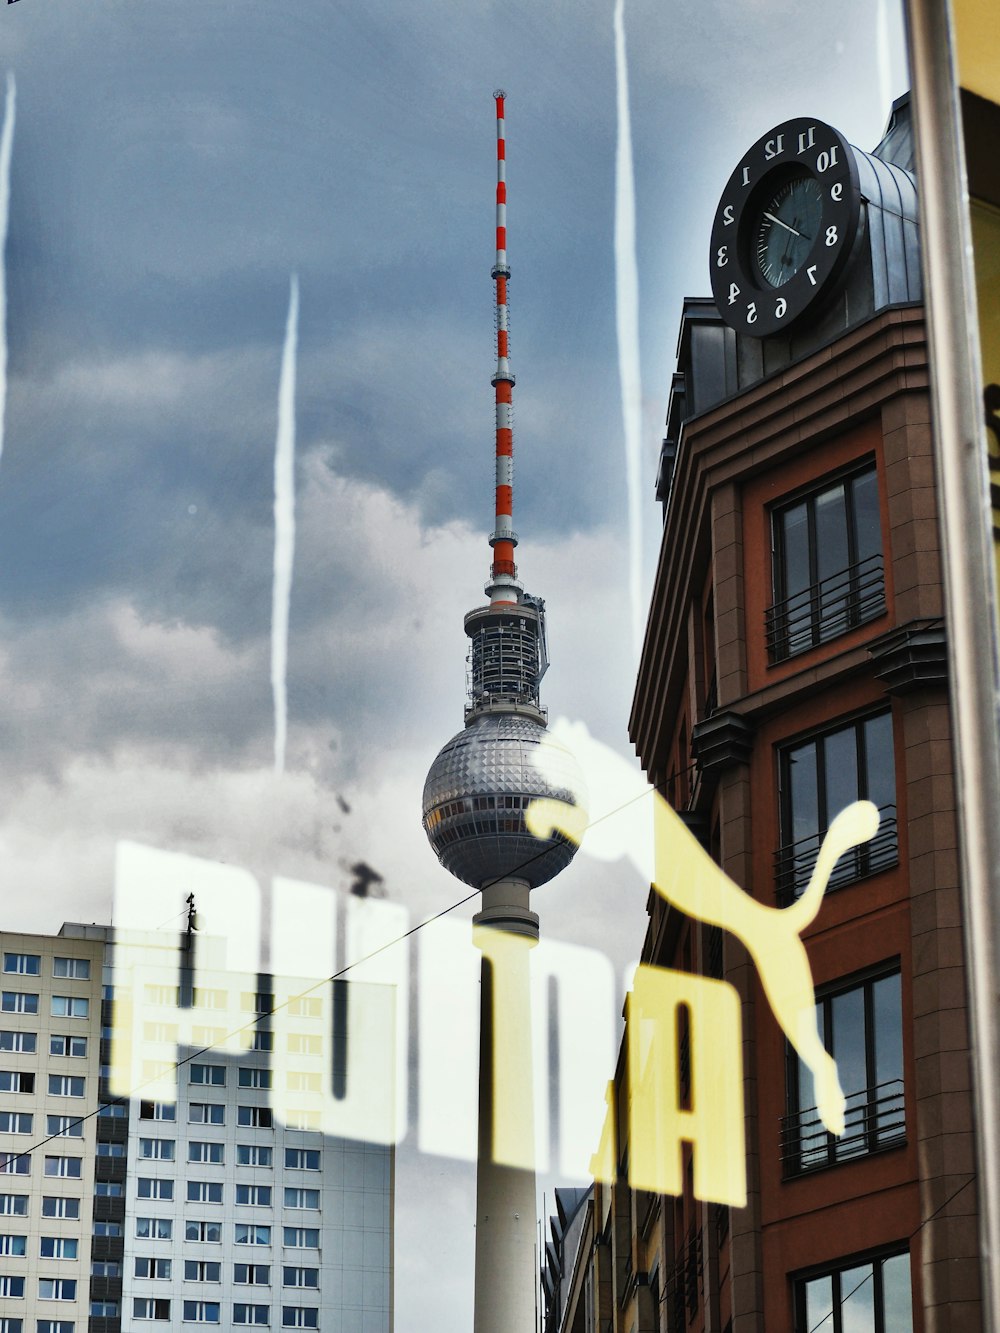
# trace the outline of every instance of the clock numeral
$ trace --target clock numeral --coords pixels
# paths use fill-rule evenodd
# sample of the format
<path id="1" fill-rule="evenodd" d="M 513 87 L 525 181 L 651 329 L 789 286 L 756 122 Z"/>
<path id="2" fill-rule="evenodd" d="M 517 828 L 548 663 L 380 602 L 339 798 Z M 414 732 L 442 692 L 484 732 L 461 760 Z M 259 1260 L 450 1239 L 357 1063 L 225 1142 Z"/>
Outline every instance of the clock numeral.
<path id="1" fill-rule="evenodd" d="M 837 165 L 838 157 L 836 144 L 828 151 L 824 150 L 817 156 L 816 168 L 818 172 L 822 174 L 832 167 Z"/>
<path id="2" fill-rule="evenodd" d="M 807 132 L 801 132 L 798 136 L 798 147 L 797 152 L 800 154 L 814 146 L 814 136 L 815 126 L 810 126 Z"/>
<path id="3" fill-rule="evenodd" d="M 750 302 L 747 309 L 747 323 L 751 324 L 756 321 L 757 317 L 756 302 Z"/>
<path id="4" fill-rule="evenodd" d="M 735 304 L 737 298 L 740 294 L 740 289 L 737 284 L 734 282 L 730 284 L 728 300 L 728 304 L 731 305 Z"/>
<path id="5" fill-rule="evenodd" d="M 744 166 L 742 170 L 742 186 L 748 186 L 750 183 L 750 169 L 748 166 Z"/>
<path id="6" fill-rule="evenodd" d="M 719 268 L 723 267 L 729 262 L 728 255 L 728 245 L 722 245 L 718 250 L 716 263 Z"/>
<path id="7" fill-rule="evenodd" d="M 787 303 L 786 299 L 782 297 L 777 300 L 774 315 L 775 313 L 775 318 L 780 319 L 785 315 L 787 308 Z"/>
<path id="8" fill-rule="evenodd" d="M 818 265 L 810 265 L 806 271 L 811 285 L 817 285 L 817 281 L 815 276 Z"/>
<path id="9" fill-rule="evenodd" d="M 726 205 L 723 210 L 723 224 L 726 226 L 732 225 L 735 221 L 734 217 L 733 206 L 730 205 Z"/>
<path id="10" fill-rule="evenodd" d="M 832 200 L 837 201 L 841 200 L 843 192 L 843 184 L 840 182 L 836 182 L 831 188 L 830 194 Z"/>
<path id="11" fill-rule="evenodd" d="M 770 160 L 783 153 L 783 135 L 779 134 L 773 139 L 768 140 L 765 145 L 764 155 L 766 160 Z"/>
<path id="12" fill-rule="evenodd" d="M 826 230 L 826 234 L 825 243 L 827 247 L 832 247 L 838 242 L 838 236 L 837 227 L 834 225 L 830 225 Z"/>

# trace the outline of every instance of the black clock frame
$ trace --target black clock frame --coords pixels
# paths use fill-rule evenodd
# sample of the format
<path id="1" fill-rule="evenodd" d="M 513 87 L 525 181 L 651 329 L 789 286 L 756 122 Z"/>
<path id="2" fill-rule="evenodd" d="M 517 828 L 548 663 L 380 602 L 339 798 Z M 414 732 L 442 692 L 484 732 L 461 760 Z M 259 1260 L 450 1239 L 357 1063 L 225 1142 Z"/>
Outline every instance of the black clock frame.
<path id="1" fill-rule="evenodd" d="M 712 292 L 721 316 L 735 332 L 761 338 L 787 331 L 809 311 L 818 310 L 835 285 L 852 253 L 862 211 L 857 162 L 853 149 L 839 132 L 821 121 L 800 117 L 782 123 L 761 137 L 748 151 L 732 173 L 719 202 L 712 231 L 710 258 Z M 761 275 L 754 248 L 762 210 L 784 182 L 802 174 L 810 174 L 820 185 L 822 214 L 821 223 L 808 254 L 796 273 L 780 286 L 773 286 Z"/>

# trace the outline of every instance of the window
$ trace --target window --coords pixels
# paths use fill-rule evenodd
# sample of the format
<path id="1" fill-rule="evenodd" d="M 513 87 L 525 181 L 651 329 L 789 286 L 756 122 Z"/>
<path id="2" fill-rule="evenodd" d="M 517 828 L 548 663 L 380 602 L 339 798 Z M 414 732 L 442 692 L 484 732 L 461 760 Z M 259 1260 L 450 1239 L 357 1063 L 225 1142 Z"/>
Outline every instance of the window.
<path id="1" fill-rule="evenodd" d="M 217 1283 L 221 1282 L 221 1263 L 216 1261 L 192 1260 L 185 1260 L 184 1267 L 184 1281 L 210 1282 Z"/>
<path id="2" fill-rule="evenodd" d="M 176 1007 L 180 1002 L 179 987 L 166 985 L 152 985 L 144 985 L 143 997 L 146 1004 L 170 1007 Z"/>
<path id="3" fill-rule="evenodd" d="M 322 1038 L 318 1036 L 299 1033 L 290 1033 L 287 1042 L 289 1052 L 318 1055 L 322 1055 Z"/>
<path id="4" fill-rule="evenodd" d="M 30 1175 L 31 1158 L 29 1153 L 0 1152 L 0 1174 L 15 1175 Z"/>
<path id="5" fill-rule="evenodd" d="M 289 1091 L 299 1091 L 320 1092 L 322 1088 L 321 1076 L 317 1073 L 293 1070 L 288 1072 L 286 1079 L 286 1084 Z"/>
<path id="6" fill-rule="evenodd" d="M 268 1285 L 270 1281 L 270 1266 L 266 1264 L 258 1264 L 236 1263 L 234 1267 L 234 1283 L 238 1285 Z"/>
<path id="7" fill-rule="evenodd" d="M 224 1086 L 226 1082 L 226 1070 L 224 1065 L 208 1064 L 197 1063 L 190 1066 L 190 1075 L 189 1080 L 191 1084 L 199 1084 L 215 1086 Z"/>
<path id="8" fill-rule="evenodd" d="M 841 856 L 830 878 L 828 888 L 835 888 L 895 864 L 898 858 L 896 822 L 892 717 L 889 711 L 862 718 L 784 748 L 779 753 L 781 845 L 776 855 L 776 876 L 779 901 L 788 902 L 803 893 L 814 868 L 822 840 L 832 820 L 844 807 L 859 799 L 870 799 L 880 810 L 881 822 L 875 838 Z"/>
<path id="9" fill-rule="evenodd" d="M 168 1218 L 136 1217 L 136 1223 L 135 1234 L 137 1238 L 155 1240 L 168 1240 L 172 1238 L 172 1220 Z"/>
<path id="10" fill-rule="evenodd" d="M 200 1141 L 190 1141 L 188 1145 L 188 1162 L 215 1164 L 222 1164 L 224 1160 L 224 1147 L 223 1143 Z"/>
<path id="11" fill-rule="evenodd" d="M 8 1256 L 21 1257 L 26 1255 L 27 1236 L 23 1235 L 0 1234 L 0 1256 Z"/>
<path id="12" fill-rule="evenodd" d="M 33 1118 L 31 1113 L 0 1111 L 0 1133 L 15 1134 L 32 1134 Z"/>
<path id="13" fill-rule="evenodd" d="M 318 1329 L 319 1325 L 318 1319 L 319 1311 L 315 1308 L 292 1307 L 282 1306 L 282 1327 Z"/>
<path id="14" fill-rule="evenodd" d="M 133 1315 L 134 1319 L 153 1320 L 170 1320 L 170 1299 L 157 1298 L 133 1297 Z"/>
<path id="15" fill-rule="evenodd" d="M 0 1051 L 6 1051 L 24 1053 L 36 1053 L 37 1035 L 33 1032 L 26 1032 L 7 1030 L 0 1030 Z"/>
<path id="16" fill-rule="evenodd" d="M 85 1093 L 85 1077 L 81 1076 L 55 1075 L 51 1074 L 48 1077 L 48 1092 L 49 1096 L 72 1097 L 83 1097 Z"/>
<path id="17" fill-rule="evenodd" d="M 114 1260 L 106 1260 L 102 1261 L 92 1261 L 91 1266 L 91 1275 L 105 1277 L 117 1277 L 121 1276 L 121 1265 L 120 1261 Z"/>
<path id="18" fill-rule="evenodd" d="M 273 1037 L 273 1032 L 258 1028 L 252 1033 L 252 1042 L 249 1048 L 254 1051 L 261 1051 L 270 1052 L 274 1050 Z"/>
<path id="19" fill-rule="evenodd" d="M 94 1187 L 94 1192 L 96 1197 L 103 1197 L 120 1198 L 124 1196 L 124 1187 L 122 1183 L 102 1180 L 96 1180 Z"/>
<path id="20" fill-rule="evenodd" d="M 47 1133 L 52 1136 L 57 1136 L 77 1138 L 82 1138 L 84 1134 L 84 1120 L 78 1116 L 64 1115 L 50 1115 L 46 1116 Z M 99 1144 L 98 1148 L 109 1146 Z"/>
<path id="21" fill-rule="evenodd" d="M 247 1245 L 271 1245 L 271 1227 L 267 1225 L 236 1223 L 235 1228 L 235 1243 Z"/>
<path id="22" fill-rule="evenodd" d="M 72 1321 L 44 1320 L 38 1320 L 36 1326 L 37 1333 L 74 1333 L 75 1325 Z M 7 1331 L 0 1326 L 0 1333 L 7 1333 Z M 19 1329 L 17 1330 L 12 1330 L 11 1333 L 20 1333 Z"/>
<path id="23" fill-rule="evenodd" d="M 38 1294 L 40 1300 L 55 1300 L 72 1301 L 76 1299 L 77 1280 L 64 1278 L 40 1278 Z"/>
<path id="24" fill-rule="evenodd" d="M 56 1218 L 79 1219 L 80 1215 L 80 1200 L 77 1198 L 57 1196 L 42 1196 L 42 1216 Z"/>
<path id="25" fill-rule="evenodd" d="M 311 1248 L 319 1248 L 319 1229 L 302 1227 L 283 1227 L 283 1244 L 288 1247 Z"/>
<path id="26" fill-rule="evenodd" d="M 154 1178 L 140 1177 L 137 1181 L 137 1197 L 167 1200 L 174 1200 L 174 1180 L 166 1178 Z"/>
<path id="27" fill-rule="evenodd" d="M 35 1076 L 33 1072 L 0 1070 L 0 1092 L 33 1093 L 35 1088 Z"/>
<path id="28" fill-rule="evenodd" d="M 190 1220 L 185 1223 L 185 1239 L 191 1241 L 198 1241 L 208 1243 L 221 1243 L 222 1238 L 221 1229 L 221 1222 L 204 1220 Z"/>
<path id="29" fill-rule="evenodd" d="M 223 1203 L 223 1182 L 195 1181 L 188 1180 L 187 1185 L 187 1202 Z"/>
<path id="30" fill-rule="evenodd" d="M 170 1121 L 176 1121 L 176 1106 L 172 1104 L 143 1100 L 140 1104 L 140 1119 Z"/>
<path id="31" fill-rule="evenodd" d="M 849 476 L 841 478 L 772 511 L 774 604 L 766 615 L 767 644 L 772 661 L 780 661 L 830 639 L 882 614 L 885 609 L 882 545 L 876 470 L 873 462 Z"/>
<path id="32" fill-rule="evenodd" d="M 28 1195 L 22 1194 L 0 1193 L 0 1215 L 7 1216 L 26 1216 L 28 1211 Z"/>
<path id="33" fill-rule="evenodd" d="M 98 1157 L 113 1158 L 124 1158 L 126 1155 L 126 1145 L 122 1143 L 103 1142 L 99 1141 L 96 1145 L 96 1154 Z"/>
<path id="34" fill-rule="evenodd" d="M 196 988 L 193 992 L 193 1005 L 198 1008 L 217 1009 L 224 1009 L 227 1005 L 227 997 L 225 989 Z"/>
<path id="35" fill-rule="evenodd" d="M 238 1086 L 244 1088 L 267 1089 L 271 1087 L 271 1070 L 264 1068 L 255 1068 L 241 1067 L 238 1071 Z"/>
<path id="36" fill-rule="evenodd" d="M 318 1288 L 319 1284 L 319 1269 L 314 1267 L 284 1266 L 282 1272 L 282 1281 L 284 1286 L 295 1287 Z"/>
<path id="37" fill-rule="evenodd" d="M 236 1149 L 238 1165 L 243 1165 L 263 1167 L 272 1167 L 273 1151 L 271 1146 L 238 1144 Z"/>
<path id="38" fill-rule="evenodd" d="M 116 1101 L 110 1103 L 102 1104 L 98 1110 L 98 1116 L 107 1118 L 124 1119 L 128 1118 L 128 1107 L 126 1103 Z"/>
<path id="39" fill-rule="evenodd" d="M 5 952 L 3 956 L 3 972 L 23 975 L 40 976 L 40 955 L 20 953 L 11 953 Z"/>
<path id="40" fill-rule="evenodd" d="M 117 1318 L 119 1314 L 119 1302 L 116 1300 L 105 1299 L 101 1300 L 92 1300 L 90 1304 L 90 1315 L 93 1317 L 104 1318 Z"/>
<path id="41" fill-rule="evenodd" d="M 137 1278 L 160 1280 L 167 1280 L 171 1278 L 172 1262 L 170 1258 L 136 1257 L 134 1261 L 134 1273 Z"/>
<path id="42" fill-rule="evenodd" d="M 816 1005 L 818 1030 L 826 1048 L 834 1056 L 847 1102 L 845 1133 L 839 1140 L 828 1134 L 819 1118 L 811 1074 L 788 1048 L 788 1089 L 789 1111 L 782 1125 L 781 1155 L 786 1171 L 793 1173 L 828 1166 L 901 1143 L 905 1136 L 903 1085 L 901 992 L 899 970 L 871 977 L 853 985 L 821 994 Z"/>
<path id="43" fill-rule="evenodd" d="M 319 997 L 311 996 L 298 996 L 291 998 L 288 1002 L 288 1014 L 294 1016 L 322 1017 L 322 1001 Z"/>
<path id="44" fill-rule="evenodd" d="M 260 1014 L 266 1014 L 275 1009 L 275 998 L 273 993 L 261 992 L 241 992 L 241 1009 Z"/>
<path id="45" fill-rule="evenodd" d="M 140 1138 L 138 1157 L 145 1159 L 173 1161 L 175 1154 L 175 1141 L 171 1139 L 155 1138 Z"/>
<path id="46" fill-rule="evenodd" d="M 217 1125 L 223 1125 L 225 1121 L 225 1107 L 221 1104 L 191 1102 L 188 1109 L 188 1117 L 189 1123 L 201 1123 Z"/>
<path id="47" fill-rule="evenodd" d="M 40 1257 L 45 1258 L 74 1260 L 78 1258 L 78 1239 L 66 1237 L 49 1237 L 41 1236 L 40 1241 Z"/>
<path id="48" fill-rule="evenodd" d="M 273 1121 L 271 1108 L 266 1107 L 237 1106 L 238 1115 L 237 1124 L 244 1127 L 258 1127 L 267 1128 L 272 1127 Z"/>
<path id="49" fill-rule="evenodd" d="M 233 1309 L 233 1325 L 267 1325 L 269 1321 L 269 1307 L 266 1305 L 250 1304 L 234 1302 Z"/>
<path id="50" fill-rule="evenodd" d="M 832 1333 L 851 1333 L 855 1330 L 885 1333 L 913 1333 L 909 1254 L 905 1253 L 852 1262 L 830 1272 L 797 1281 L 795 1285 L 795 1333 L 805 1333 L 820 1326 Z"/>
<path id="51" fill-rule="evenodd" d="M 262 1206 L 271 1206 L 272 1190 L 270 1186 L 260 1185 L 238 1184 L 236 1188 L 236 1201 L 237 1205 Z"/>
<path id="52" fill-rule="evenodd" d="M 51 1013 L 53 1017 L 85 1018 L 89 1017 L 89 999 L 78 997 L 52 995 L 51 1000 Z"/>
<path id="53" fill-rule="evenodd" d="M 21 1277 L 0 1276 L 0 1297 L 6 1297 L 16 1299 L 23 1299 L 25 1279 Z"/>
<path id="54" fill-rule="evenodd" d="M 292 1188 L 286 1187 L 284 1191 L 284 1204 L 287 1209 L 318 1209 L 320 1205 L 320 1191 L 316 1189 Z"/>
<path id="55" fill-rule="evenodd" d="M 17 1013 L 38 1014 L 38 1001 L 39 997 L 37 993 L 26 993 L 14 991 L 1 991 L 0 996 L 0 1011 Z"/>
<path id="56" fill-rule="evenodd" d="M 316 1149 L 286 1148 L 284 1152 L 285 1168 L 290 1169 L 319 1171 L 321 1166 L 320 1150 Z"/>
<path id="57" fill-rule="evenodd" d="M 22 1333 L 23 1327 L 23 1321 L 19 1319 L 0 1317 L 0 1333 Z M 73 1333 L 73 1325 L 70 1323 L 63 1326 L 68 1330 L 68 1333 Z M 40 1321 L 38 1325 L 39 1331 L 43 1327 Z"/>
<path id="58" fill-rule="evenodd" d="M 121 1223 L 117 1222 L 95 1220 L 93 1224 L 93 1229 L 92 1234 L 96 1237 L 121 1237 L 123 1232 Z"/>
<path id="59" fill-rule="evenodd" d="M 90 961 L 84 958 L 64 957 L 54 957 L 52 976 L 59 978 L 72 978 L 80 980 L 90 980 Z"/>
<path id="60" fill-rule="evenodd" d="M 54 1034 L 50 1036 L 49 1049 L 49 1054 L 56 1056 L 67 1056 L 79 1058 L 87 1057 L 87 1038 Z"/>
<path id="61" fill-rule="evenodd" d="M 185 1322 L 220 1323 L 220 1306 L 219 1302 L 196 1301 L 183 1301 L 183 1319 Z"/>

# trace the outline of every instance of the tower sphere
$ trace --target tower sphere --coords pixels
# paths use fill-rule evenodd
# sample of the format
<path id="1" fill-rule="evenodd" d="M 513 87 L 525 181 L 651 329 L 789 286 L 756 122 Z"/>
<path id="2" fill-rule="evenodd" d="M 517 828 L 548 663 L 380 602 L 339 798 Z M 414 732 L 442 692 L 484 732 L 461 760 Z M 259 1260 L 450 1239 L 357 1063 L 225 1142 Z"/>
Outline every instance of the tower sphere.
<path id="1" fill-rule="evenodd" d="M 525 810 L 534 799 L 551 798 L 578 805 L 585 785 L 575 756 L 548 736 L 544 725 L 527 714 L 508 711 L 485 711 L 471 718 L 467 726 L 444 745 L 431 766 L 423 791 L 423 827 L 440 862 L 450 873 L 475 889 L 504 878 L 523 879 L 535 888 L 556 876 L 572 861 L 577 845 L 558 833 L 543 841 L 532 836 L 525 824 Z M 533 761 L 544 738 L 546 747 L 546 770 L 559 770 L 555 781 L 550 781 Z"/>

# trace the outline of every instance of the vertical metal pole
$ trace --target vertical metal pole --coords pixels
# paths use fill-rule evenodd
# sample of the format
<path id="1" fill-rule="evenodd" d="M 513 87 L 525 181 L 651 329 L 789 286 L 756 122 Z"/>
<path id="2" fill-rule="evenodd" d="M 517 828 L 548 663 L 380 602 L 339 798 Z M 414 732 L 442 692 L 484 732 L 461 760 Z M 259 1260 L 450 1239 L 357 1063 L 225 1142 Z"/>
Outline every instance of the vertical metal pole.
<path id="1" fill-rule="evenodd" d="M 918 185 L 922 230 L 922 258 L 930 341 L 936 465 L 947 611 L 951 701 L 955 735 L 957 798 L 979 1178 L 978 1189 L 983 1290 L 983 1327 L 1000 1330 L 1000 1000 L 997 963 L 1000 958 L 1000 745 L 998 741 L 998 671 L 995 582 L 968 199 L 957 80 L 949 6 L 941 0 L 907 0 L 907 31 L 916 120 Z"/>

